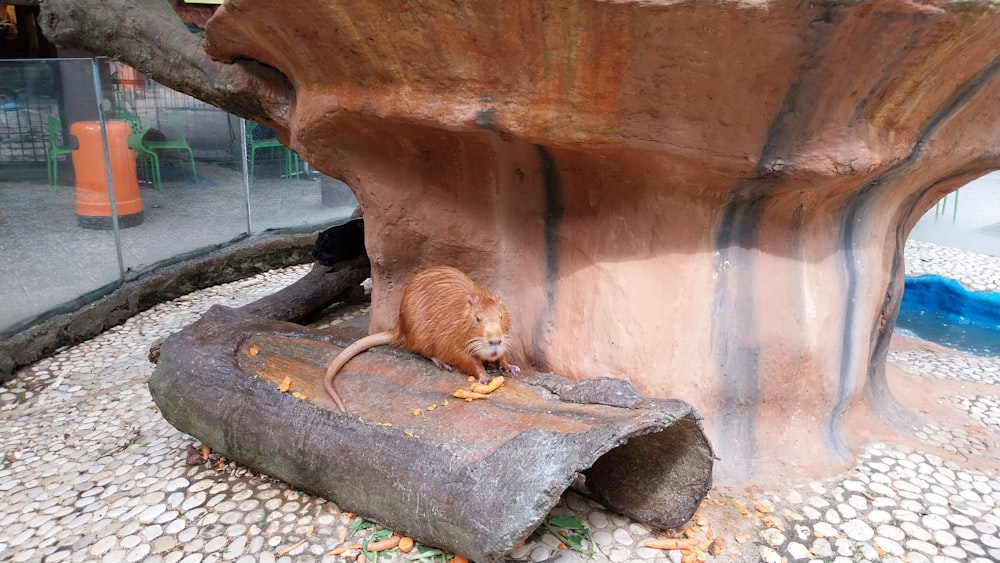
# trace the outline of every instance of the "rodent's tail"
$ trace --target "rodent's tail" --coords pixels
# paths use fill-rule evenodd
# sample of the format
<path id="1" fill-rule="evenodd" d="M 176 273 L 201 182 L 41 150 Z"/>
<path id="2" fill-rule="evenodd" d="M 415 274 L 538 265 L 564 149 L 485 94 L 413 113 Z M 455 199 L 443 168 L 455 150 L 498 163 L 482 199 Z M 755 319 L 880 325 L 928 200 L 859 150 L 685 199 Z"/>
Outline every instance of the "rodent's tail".
<path id="1" fill-rule="evenodd" d="M 331 361 L 324 377 L 324 386 L 327 392 L 337 405 L 341 412 L 347 412 L 344 404 L 334 387 L 334 379 L 338 372 L 355 356 L 375 346 L 395 344 L 397 339 L 395 330 L 391 330 L 373 334 L 360 339 L 347 347 Z"/>

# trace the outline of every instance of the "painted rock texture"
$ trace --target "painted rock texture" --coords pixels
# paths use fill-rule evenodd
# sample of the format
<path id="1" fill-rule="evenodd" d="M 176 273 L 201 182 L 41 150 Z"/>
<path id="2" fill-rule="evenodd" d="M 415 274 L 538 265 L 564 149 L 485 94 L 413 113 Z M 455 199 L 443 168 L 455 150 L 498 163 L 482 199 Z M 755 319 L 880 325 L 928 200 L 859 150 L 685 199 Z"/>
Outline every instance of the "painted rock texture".
<path id="1" fill-rule="evenodd" d="M 207 23 L 204 48 L 217 62 L 271 67 L 286 78 L 289 95 L 268 115 L 282 138 L 317 168 L 350 184 L 363 207 L 374 280 L 372 332 L 393 326 L 402 286 L 415 271 L 434 264 L 454 265 L 503 298 L 514 318 L 515 363 L 576 378 L 611 376 L 628 379 L 643 395 L 684 399 L 701 412 L 720 459 L 716 479 L 731 483 L 768 475 L 843 468 L 857 446 L 852 424 L 905 421 L 905 410 L 891 398 L 884 373 L 886 351 L 903 287 L 902 245 L 915 221 L 943 195 L 1000 164 L 997 135 L 1000 109 L 1000 18 L 988 2 L 699 2 L 561 0 L 336 2 L 230 0 Z"/>

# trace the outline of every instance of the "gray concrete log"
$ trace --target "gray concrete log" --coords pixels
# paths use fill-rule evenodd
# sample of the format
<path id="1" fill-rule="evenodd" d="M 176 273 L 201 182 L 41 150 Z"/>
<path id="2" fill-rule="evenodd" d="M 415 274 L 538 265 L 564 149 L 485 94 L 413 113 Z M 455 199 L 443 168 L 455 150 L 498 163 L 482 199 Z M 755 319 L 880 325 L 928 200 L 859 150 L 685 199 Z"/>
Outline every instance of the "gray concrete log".
<path id="1" fill-rule="evenodd" d="M 195 437 L 223 455 L 428 544 L 443 547 L 477 561 L 497 561 L 537 527 L 564 491 L 583 475 L 588 493 L 614 510 L 657 527 L 676 527 L 691 518 L 710 486 L 714 455 L 695 411 L 683 401 L 643 399 L 627 382 L 608 378 L 573 382 L 553 374 L 523 373 L 484 400 L 468 402 L 451 397 L 452 391 L 468 385 L 465 376 L 439 370 L 425 359 L 394 349 L 378 348 L 355 358 L 336 379 L 349 414 L 339 412 L 323 390 L 322 378 L 327 362 L 360 331 L 336 335 L 219 306 L 162 343 L 160 361 L 149 382 L 150 390 L 164 417 L 180 430 Z M 290 392 L 282 393 L 277 386 L 286 376 L 292 380 Z"/>

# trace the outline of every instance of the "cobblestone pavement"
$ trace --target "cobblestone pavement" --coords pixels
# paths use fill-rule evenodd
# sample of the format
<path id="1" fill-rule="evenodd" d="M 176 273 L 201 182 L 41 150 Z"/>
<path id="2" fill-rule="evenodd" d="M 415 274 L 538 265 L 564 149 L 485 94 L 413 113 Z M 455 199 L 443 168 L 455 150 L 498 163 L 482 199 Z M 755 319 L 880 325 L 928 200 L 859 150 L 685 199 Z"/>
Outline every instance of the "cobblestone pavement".
<path id="1" fill-rule="evenodd" d="M 335 547 L 367 536 L 369 529 L 350 535 L 357 518 L 338 510 L 335 504 L 303 494 L 278 481 L 221 459 L 189 466 L 187 458 L 199 444 L 161 419 L 145 385 L 153 367 L 145 357 L 151 343 L 191 322 L 216 302 L 236 307 L 276 291 L 306 273 L 309 266 L 299 266 L 200 291 L 153 308 L 87 342 L 62 351 L 21 371 L 17 378 L 0 389 L 0 561 L 333 561 L 345 558 L 327 555 Z M 981 426 L 933 424 L 916 435 L 930 446 L 923 452 L 888 443 L 872 443 L 860 454 L 856 467 L 837 478 L 771 491 L 713 489 L 685 531 L 710 552 L 708 561 L 877 561 L 904 562 L 1000 561 L 1000 476 L 977 472 L 927 452 L 939 447 L 969 454 L 998 446 L 989 431 L 1000 431 L 1000 398 L 994 394 L 940 399 L 968 412 Z M 552 513 L 579 517 L 593 535 L 592 555 L 561 548 L 567 539 L 549 534 L 532 538 L 510 554 L 511 559 L 541 561 L 557 556 L 561 560 L 680 562 L 683 553 L 643 547 L 660 532 L 611 512 L 569 491 Z M 907 243 L 907 272 L 951 275 L 974 287 L 986 288 L 1000 277 L 1000 259 L 919 243 Z M 910 373 L 935 378 L 961 378 L 982 383 L 998 384 L 1000 360 L 960 354 L 893 350 L 889 360 Z M 406 555 L 394 551 L 386 561 L 445 561 L 442 552 L 422 546 Z M 363 313 L 356 308 L 340 316 Z"/>
<path id="2" fill-rule="evenodd" d="M 1000 256 L 996 256 L 964 251 L 954 248 L 929 243 L 910 240 L 906 244 L 904 253 L 906 272 L 907 276 L 916 276 L 924 274 L 935 274 L 954 279 L 963 284 L 967 289 L 975 291 L 1000 291 Z"/>

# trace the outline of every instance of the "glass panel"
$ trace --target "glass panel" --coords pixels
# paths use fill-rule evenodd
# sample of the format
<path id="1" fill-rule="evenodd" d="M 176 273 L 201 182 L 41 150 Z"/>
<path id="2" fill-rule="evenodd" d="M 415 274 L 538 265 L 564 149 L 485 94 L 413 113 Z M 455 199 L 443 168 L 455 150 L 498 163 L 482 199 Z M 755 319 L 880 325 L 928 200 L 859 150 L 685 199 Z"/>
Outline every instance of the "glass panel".
<path id="1" fill-rule="evenodd" d="M 338 222 L 349 217 L 358 204 L 348 186 L 338 180 L 322 175 L 303 159 L 279 142 L 274 130 L 250 121 L 246 121 L 247 152 L 250 187 L 251 226 L 255 233 L 273 229 L 304 228 Z"/>
<path id="2" fill-rule="evenodd" d="M 345 184 L 320 174 L 274 139 L 274 131 L 245 122 L 209 105 L 153 82 L 125 65 L 104 59 L 50 59 L 42 60 L 0 60 L 0 228 L 0 339 L 56 313 L 71 311 L 142 273 L 268 229 L 315 229 L 347 218 L 358 204 Z M 107 173 L 110 169 L 114 191 L 108 188 Z M 244 172 L 245 165 L 253 170 L 252 182 Z M 244 147 L 253 158 L 243 161 Z M 99 121 L 102 114 L 105 120 L 103 133 Z"/>
<path id="3" fill-rule="evenodd" d="M 218 246 L 242 237 L 248 232 L 247 221 L 246 190 L 243 177 L 242 154 L 239 144 L 240 119 L 210 105 L 152 81 L 128 66 L 115 62 L 102 61 L 107 67 L 107 81 L 104 87 L 108 119 L 129 124 L 133 135 L 132 146 L 143 203 L 142 224 L 122 229 L 121 238 L 127 277 Z"/>
<path id="4" fill-rule="evenodd" d="M 93 292 L 108 291 L 118 283 L 120 274 L 113 232 L 107 228 L 110 216 L 104 155 L 91 59 L 51 59 L 43 60 L 0 60 L 0 171 L 0 322 L 0 337 L 14 332 L 49 312 L 78 309 L 80 297 Z"/>

